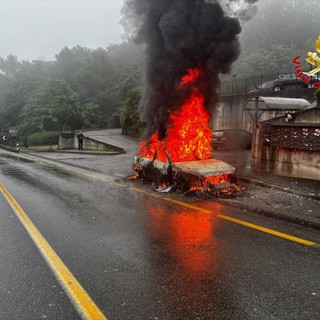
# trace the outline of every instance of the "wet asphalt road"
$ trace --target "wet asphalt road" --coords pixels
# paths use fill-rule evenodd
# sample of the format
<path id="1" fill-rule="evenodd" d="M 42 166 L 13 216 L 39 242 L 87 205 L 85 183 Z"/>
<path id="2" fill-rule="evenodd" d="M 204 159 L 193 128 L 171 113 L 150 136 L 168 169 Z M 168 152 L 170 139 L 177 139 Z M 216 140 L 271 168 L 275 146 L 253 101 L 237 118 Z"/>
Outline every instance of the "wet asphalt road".
<path id="1" fill-rule="evenodd" d="M 241 210 L 226 207 L 211 200 L 199 200 L 172 195 L 176 200 L 210 210 L 206 213 L 164 200 L 168 195 L 153 196 L 148 186 L 123 180 L 122 173 L 116 171 L 120 161 L 114 156 L 101 158 L 97 164 L 110 161 L 114 164 L 114 170 L 102 178 L 93 172 L 94 177 L 84 176 L 80 165 L 71 171 L 52 165 L 16 157 L 5 151 L 0 150 L 0 181 L 16 200 L 108 319 L 217 319 L 236 320 L 241 319 L 318 320 L 320 312 L 320 261 L 318 248 L 313 248 L 242 226 L 219 218 L 220 213 L 239 219 L 245 219 Z M 0 193 L 0 240 L 1 266 L 0 319 L 81 319 L 79 314 L 8 204 Z M 320 237 L 318 232 L 247 213 L 245 217 L 246 221 L 319 243 Z M 82 162 L 84 166 L 94 160 L 89 157 Z"/>

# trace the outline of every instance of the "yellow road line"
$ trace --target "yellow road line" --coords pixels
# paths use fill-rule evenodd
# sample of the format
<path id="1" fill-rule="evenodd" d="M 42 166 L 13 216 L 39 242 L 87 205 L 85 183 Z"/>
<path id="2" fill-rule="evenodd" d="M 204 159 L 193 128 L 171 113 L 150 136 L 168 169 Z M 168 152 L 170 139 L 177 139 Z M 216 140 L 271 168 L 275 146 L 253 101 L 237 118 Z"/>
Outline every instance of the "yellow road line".
<path id="1" fill-rule="evenodd" d="M 204 209 L 203 208 L 188 204 L 188 203 L 183 202 L 169 198 L 162 198 L 163 200 L 177 204 L 184 207 L 198 211 L 205 213 L 210 213 L 211 215 L 212 211 Z"/>
<path id="2" fill-rule="evenodd" d="M 218 214 L 216 217 L 241 225 L 245 226 L 249 228 L 253 229 L 269 234 L 295 242 L 308 246 L 315 246 L 318 244 L 317 243 L 290 235 L 257 225 L 250 223 L 224 215 Z M 209 213 L 212 214 L 213 212 L 209 210 L 204 209 L 200 207 L 188 204 L 183 202 L 168 198 L 162 198 L 162 199 L 179 205 L 188 208 L 205 213 Z"/>
<path id="3" fill-rule="evenodd" d="M 103 320 L 107 320 L 107 319 L 74 276 L 42 235 L 23 210 L 4 186 L 0 182 L 0 190 L 33 240 L 39 249 L 41 253 L 52 269 L 70 297 L 76 307 L 86 319 Z"/>
<path id="4" fill-rule="evenodd" d="M 315 246 L 318 244 L 311 241 L 296 237 L 292 236 L 270 229 L 253 224 L 237 219 L 223 215 L 217 215 L 219 218 L 235 223 L 269 234 L 295 242 L 309 246 Z M 128 189 L 154 197 L 170 202 L 177 204 L 184 207 L 205 213 L 212 214 L 213 212 L 209 210 L 180 201 L 169 198 L 159 196 L 159 195 L 155 194 L 133 187 L 128 187 Z M 51 164 L 62 169 L 70 171 L 87 177 L 121 186 L 126 186 L 123 184 L 96 177 L 91 174 L 82 173 L 79 171 L 63 167 L 55 164 Z M 42 161 L 48 163 L 50 162 Z"/>
<path id="5" fill-rule="evenodd" d="M 225 220 L 251 228 L 266 233 L 282 238 L 308 246 L 315 246 L 316 244 L 317 243 L 313 242 L 300 238 L 288 235 L 288 234 L 283 233 L 267 228 L 263 227 L 250 223 L 224 215 L 218 215 L 216 216 Z"/>
<path id="6" fill-rule="evenodd" d="M 318 244 L 317 243 L 290 235 L 257 225 L 250 223 L 224 215 L 219 214 L 215 216 L 217 217 L 234 223 L 245 226 L 249 228 L 253 229 L 282 238 L 308 246 L 315 246 Z M 193 205 L 180 201 L 169 198 L 163 198 L 159 197 L 160 199 L 177 204 L 184 207 L 205 213 L 213 214 L 213 211 L 209 210 Z M 143 193 L 153 196 L 153 194 L 144 191 Z M 131 189 L 135 190 L 137 188 L 132 188 L 128 188 Z"/>

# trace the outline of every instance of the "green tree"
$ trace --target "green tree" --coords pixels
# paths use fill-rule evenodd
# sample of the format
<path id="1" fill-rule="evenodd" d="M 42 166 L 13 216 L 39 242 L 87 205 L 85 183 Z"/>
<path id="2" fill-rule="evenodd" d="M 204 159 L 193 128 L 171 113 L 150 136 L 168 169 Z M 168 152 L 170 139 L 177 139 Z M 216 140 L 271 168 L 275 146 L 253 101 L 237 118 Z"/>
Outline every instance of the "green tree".
<path id="1" fill-rule="evenodd" d="M 81 104 L 86 103 L 93 103 L 99 117 L 96 117 L 99 126 L 108 124 L 108 120 L 114 113 L 119 111 L 128 91 L 135 86 L 140 85 L 140 70 L 141 52 L 136 45 L 131 42 L 127 42 L 119 45 L 112 45 L 105 49 L 101 48 L 91 50 L 77 46 L 71 49 L 67 48 L 62 49 L 56 57 L 56 74 L 57 78 L 63 79 L 69 83 L 72 89 L 78 94 Z"/>
<path id="2" fill-rule="evenodd" d="M 27 136 L 35 132 L 42 131 L 42 120 L 44 116 L 50 116 L 50 108 L 51 98 L 47 94 L 47 87 L 46 85 L 34 91 L 34 93 L 29 99 L 25 106 L 23 107 L 20 118 L 21 120 L 19 128 L 21 135 Z"/>
<path id="3" fill-rule="evenodd" d="M 83 126 L 83 118 L 81 109 L 78 105 L 78 97 L 71 89 L 69 85 L 64 80 L 52 80 L 41 86 L 29 99 L 22 111 L 20 129 L 22 134 L 26 135 L 43 130 L 43 117 L 52 117 L 60 130 L 65 130 L 69 129 L 72 131 Z"/>
<path id="4" fill-rule="evenodd" d="M 141 91 L 139 87 L 135 87 L 128 92 L 127 97 L 123 104 L 123 106 L 120 112 L 120 120 L 122 129 L 122 133 L 128 135 L 128 128 L 131 127 L 135 135 L 141 135 L 145 127 L 145 123 L 141 121 L 139 113 L 139 106 L 141 98 Z"/>
<path id="5" fill-rule="evenodd" d="M 36 61 L 30 62 L 26 61 L 20 62 L 16 60 L 16 57 L 12 56 L 8 56 L 7 59 L 1 59 L 1 68 L 2 72 L 0 80 L 0 115 L 2 127 L 18 126 L 20 119 L 20 115 L 24 106 L 26 105 L 29 99 L 38 88 L 50 78 L 53 66 L 51 62 Z"/>
<path id="6" fill-rule="evenodd" d="M 92 102 L 88 103 L 82 104 L 80 108 L 82 115 L 85 129 L 86 128 L 98 127 L 103 127 L 107 121 L 106 117 L 104 115 L 101 110 L 100 106 Z"/>
<path id="7" fill-rule="evenodd" d="M 57 122 L 63 131 L 69 129 L 73 132 L 76 129 L 81 128 L 83 124 L 83 119 L 80 108 L 78 104 L 79 100 L 77 94 L 73 92 L 70 86 L 65 81 L 61 80 L 50 81 L 48 88 L 48 92 L 52 98 L 49 110 L 51 115 Z"/>
<path id="8" fill-rule="evenodd" d="M 21 62 L 19 62 L 17 57 L 14 55 L 8 55 L 5 59 L 0 57 L 0 69 L 3 73 L 5 75 L 9 77 L 13 76 L 16 72 L 18 72 L 21 66 Z"/>

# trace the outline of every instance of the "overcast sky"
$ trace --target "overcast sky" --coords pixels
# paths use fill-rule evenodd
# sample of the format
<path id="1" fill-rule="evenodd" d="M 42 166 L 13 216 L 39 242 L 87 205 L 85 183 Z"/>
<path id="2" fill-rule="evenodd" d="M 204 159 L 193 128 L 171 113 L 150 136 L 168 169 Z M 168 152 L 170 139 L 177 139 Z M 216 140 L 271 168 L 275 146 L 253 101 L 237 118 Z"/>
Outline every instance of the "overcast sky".
<path id="1" fill-rule="evenodd" d="M 119 23 L 121 16 L 120 11 L 124 0 L 0 0 L 0 56 L 5 57 L 10 54 L 16 55 L 19 60 L 25 59 L 30 60 L 38 59 L 47 60 L 53 60 L 55 55 L 65 46 L 72 47 L 78 45 L 90 48 L 105 47 L 110 44 L 122 42 L 121 37 L 124 33 L 123 29 Z"/>

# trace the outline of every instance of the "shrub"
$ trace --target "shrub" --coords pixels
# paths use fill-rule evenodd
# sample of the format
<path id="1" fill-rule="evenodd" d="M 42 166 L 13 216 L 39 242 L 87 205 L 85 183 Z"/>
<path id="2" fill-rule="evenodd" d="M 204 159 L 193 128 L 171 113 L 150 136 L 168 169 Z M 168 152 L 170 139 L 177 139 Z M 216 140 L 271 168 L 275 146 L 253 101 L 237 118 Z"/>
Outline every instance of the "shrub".
<path id="1" fill-rule="evenodd" d="M 57 145 L 59 140 L 59 132 L 39 132 L 33 134 L 28 137 L 28 145 L 37 145 L 41 146 L 48 145 Z"/>

